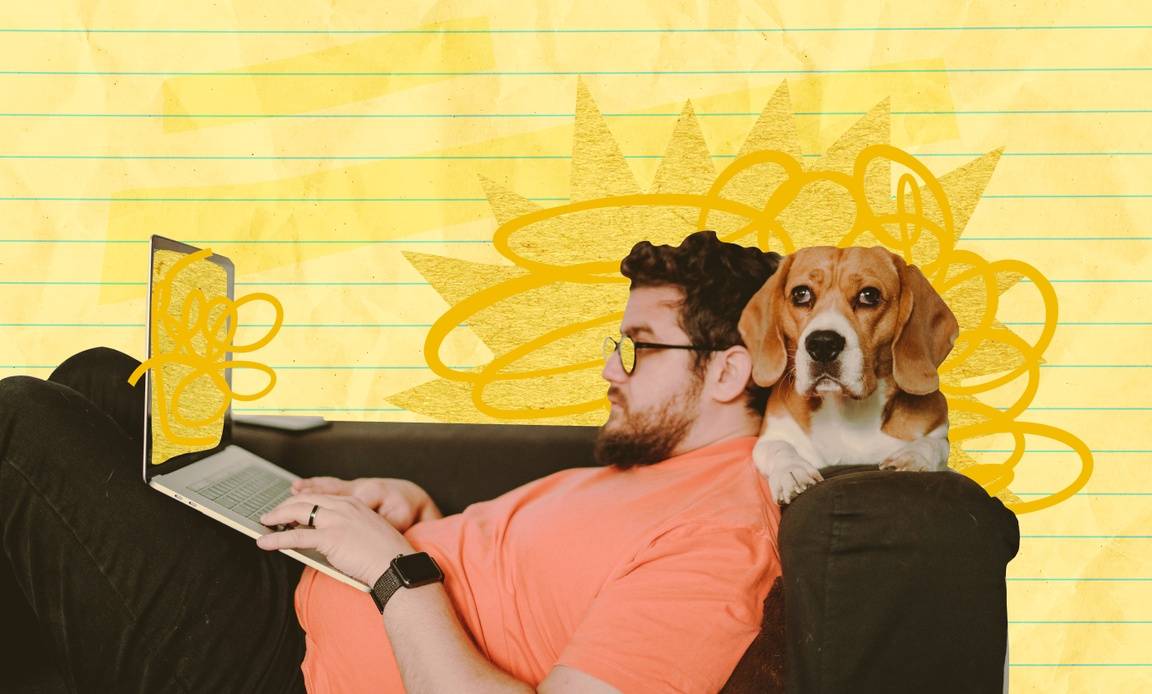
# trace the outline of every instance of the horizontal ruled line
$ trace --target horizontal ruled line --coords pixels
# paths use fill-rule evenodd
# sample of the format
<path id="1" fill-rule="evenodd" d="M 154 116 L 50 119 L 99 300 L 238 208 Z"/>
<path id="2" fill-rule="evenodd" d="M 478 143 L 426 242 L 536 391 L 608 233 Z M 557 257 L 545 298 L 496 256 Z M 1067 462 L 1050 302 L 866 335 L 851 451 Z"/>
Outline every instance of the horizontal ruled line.
<path id="1" fill-rule="evenodd" d="M 1152 411 L 1152 407 L 1144 407 L 1134 406 L 1130 407 L 1124 406 L 1083 406 L 1079 407 L 1071 406 L 1030 406 L 1026 410 L 1035 411 Z M 995 408 L 1003 411 L 1008 408 Z"/>
<path id="2" fill-rule="evenodd" d="M 129 154 L 113 155 L 79 154 L 0 154 L 0 159 L 23 160 L 143 160 L 174 161 L 361 161 L 433 161 L 514 160 L 572 160 L 571 154 L 420 155 L 177 155 L 164 155 Z M 1001 157 L 1141 157 L 1152 156 L 1152 151 L 1058 151 L 1014 152 L 1004 151 Z M 912 153 L 919 158 L 942 157 L 957 157 L 976 158 L 982 156 L 987 152 L 929 152 L 925 153 Z M 649 160 L 664 159 L 664 154 L 623 154 L 624 159 Z M 715 159 L 735 159 L 738 155 L 734 153 L 717 153 L 710 156 Z M 818 158 L 824 155 L 817 153 L 805 153 L 800 156 L 807 158 Z"/>
<path id="3" fill-rule="evenodd" d="M 267 244 L 357 244 L 366 245 L 389 244 L 492 244 L 491 239 L 281 239 L 188 239 L 187 243 L 200 244 L 225 244 L 244 245 Z M 961 240 L 1002 241 L 1035 241 L 1048 240 L 1061 241 L 1107 240 L 1112 241 L 1152 241 L 1152 236 L 1040 236 L 1030 237 L 961 237 Z M 4 239 L 0 238 L 0 243 L 23 244 L 149 244 L 148 239 L 44 239 L 24 238 Z M 1020 282 L 1028 282 L 1027 278 L 1022 278 Z"/>
<path id="4" fill-rule="evenodd" d="M 250 203 L 254 202 L 283 203 L 291 202 L 314 203 L 489 203 L 489 198 L 464 197 L 435 198 L 431 197 L 301 197 L 134 197 L 95 196 L 0 196 L 0 202 L 100 202 L 123 203 L 133 202 L 144 203 Z M 1152 193 L 1105 194 L 1101 193 L 1022 193 L 1018 194 L 984 194 L 981 199 L 1152 199 Z M 568 197 L 526 197 L 525 199 L 534 202 L 572 202 Z"/>
<path id="5" fill-rule="evenodd" d="M 360 244 L 364 245 L 387 244 L 492 244 L 491 240 L 481 239 L 409 240 L 391 239 L 387 240 L 361 239 L 344 240 L 334 239 L 188 239 L 187 243 L 198 244 L 234 244 L 239 245 L 262 244 Z M 0 243 L 25 244 L 54 243 L 65 244 L 71 243 L 82 244 L 147 244 L 151 242 L 147 239 L 0 239 Z"/>
<path id="6" fill-rule="evenodd" d="M 1090 452 L 1101 454 L 1152 454 L 1152 450 L 1146 449 L 1101 449 L 1091 448 Z M 1028 453 L 1047 453 L 1070 454 L 1076 453 L 1076 451 L 1069 449 L 1029 449 Z M 968 453 L 1014 453 L 1013 449 L 962 449 Z"/>
<path id="7" fill-rule="evenodd" d="M 235 286 L 429 286 L 429 282 L 423 281 L 236 281 Z M 66 286 L 147 286 L 147 281 L 81 281 L 23 280 L 21 281 L 0 281 L 0 285 Z"/>
<path id="8" fill-rule="evenodd" d="M 269 197 L 236 198 L 222 197 L 196 198 L 164 197 L 118 197 L 46 196 L 42 197 L 26 196 L 0 196 L 0 201 L 83 202 L 113 202 L 120 203 L 131 202 L 154 203 L 205 203 L 212 202 L 235 203 L 262 202 L 280 203 L 289 202 L 318 203 L 489 203 L 488 198 L 469 198 L 465 197 L 443 198 L 417 197 L 371 197 L 331 198 L 315 197 L 311 198 Z M 568 202 L 570 198 L 556 197 L 535 197 L 525 199 L 536 202 Z"/>
<path id="9" fill-rule="evenodd" d="M 1071 534 L 1067 535 L 1049 534 L 1023 534 L 1019 536 L 1023 539 L 1152 539 L 1152 535 L 1127 535 L 1123 534 L 1115 535 L 1085 535 Z"/>
<path id="10" fill-rule="evenodd" d="M 430 283 L 422 281 L 302 281 L 237 281 L 236 286 L 426 286 Z M 79 280 L 74 281 L 56 280 L 0 280 L 0 285 L 66 286 L 71 285 L 86 286 L 144 286 L 148 283 L 144 281 L 93 281 Z M 1152 283 L 1152 279 L 1048 279 L 1053 283 L 1082 283 L 1095 284 L 1118 283 Z M 1148 368 L 1152 366 L 1148 364 L 1086 364 L 1084 365 L 1066 365 L 1078 368 L 1094 368 L 1118 366 L 1128 368 Z M 1041 364 L 1040 368 L 1053 368 L 1052 364 Z M 1020 283 L 1028 283 L 1028 279 L 1021 279 Z M 149 243 L 146 241 L 140 241 L 136 243 Z"/>
<path id="11" fill-rule="evenodd" d="M 282 407 L 268 407 L 264 408 L 232 408 L 232 412 L 400 412 L 407 411 L 402 408 L 389 407 L 367 408 L 348 408 L 324 407 L 304 408 Z"/>
<path id="12" fill-rule="evenodd" d="M 1152 497 L 1152 491 L 1077 491 L 1075 497 Z M 1057 492 L 1052 491 L 1013 491 L 1017 497 L 1050 497 Z"/>
<path id="13" fill-rule="evenodd" d="M 988 67 L 905 68 L 836 68 L 816 69 L 792 68 L 754 69 L 610 70 L 527 70 L 391 71 L 207 71 L 155 70 L 116 71 L 110 70 L 0 70 L 0 76 L 140 77 L 217 77 L 320 78 L 386 78 L 468 77 L 645 76 L 655 75 L 676 76 L 859 74 L 940 74 L 1070 73 L 1139 73 L 1152 71 L 1152 66 L 1043 66 L 1021 67 L 996 66 Z"/>
<path id="14" fill-rule="evenodd" d="M 1005 581 L 1028 582 L 1143 582 L 1152 581 L 1152 577 L 1103 577 L 1099 578 L 1085 577 L 1007 577 Z"/>
<path id="15" fill-rule="evenodd" d="M 792 27 L 576 27 L 440 28 L 430 29 L 394 28 L 307 29 L 297 28 L 256 29 L 207 28 L 156 28 L 16 27 L 0 28 L 0 33 L 161 34 L 242 35 L 246 34 L 265 35 L 436 35 L 565 34 L 625 34 L 644 33 L 669 34 L 750 33 L 754 34 L 777 33 L 903 32 L 1058 31 L 1124 31 L 1152 29 L 1152 25 L 1104 24 L 1072 24 L 1068 25 L 896 26 L 865 26 L 843 27 L 832 26 Z"/>
<path id="16" fill-rule="evenodd" d="M 145 323 L 32 322 L 18 323 L 0 323 L 0 327 L 106 327 L 143 328 Z M 431 327 L 433 323 L 340 323 L 320 323 L 296 324 L 286 323 L 281 327 L 340 328 L 377 328 L 400 327 Z M 1152 327 L 1152 322 L 1073 322 L 1057 322 L 1056 325 L 1062 327 Z M 1007 326 L 1044 326 L 1044 322 L 1003 322 Z M 271 327 L 265 324 L 247 324 L 238 326 L 242 329 L 248 327 Z M 33 281 L 32 284 L 46 284 L 50 281 Z M 131 282 L 132 286 L 143 286 L 143 282 Z M 6 282 L 0 281 L 0 284 L 21 284 L 21 282 Z M 1152 365 L 1119 365 L 1125 366 L 1152 367 Z M 61 284 L 76 284 L 72 282 L 65 282 Z M 1050 367 L 1063 365 L 1046 365 Z"/>
<path id="17" fill-rule="evenodd" d="M 1059 364 L 1048 363 L 1044 364 L 1040 364 L 1038 368 L 1126 368 L 1137 368 L 1141 369 L 1146 368 L 1152 368 L 1152 364 Z"/>
<path id="18" fill-rule="evenodd" d="M 1025 194 L 987 194 L 980 196 L 984 199 L 1119 199 L 1152 198 L 1152 193 L 1053 193 L 1029 193 Z"/>
<path id="19" fill-rule="evenodd" d="M 1151 241 L 1152 236 L 973 236 L 961 236 L 958 241 L 1023 241 L 1027 242 L 1040 241 Z"/>
<path id="20" fill-rule="evenodd" d="M 1048 281 L 1054 283 L 1147 283 L 1152 282 L 1152 279 L 1121 279 L 1103 278 L 1097 279 L 1083 278 L 1061 279 L 1055 279 L 1049 278 Z M 1031 283 L 1030 278 L 1020 278 L 1019 283 Z"/>
<path id="21" fill-rule="evenodd" d="M 1095 667 L 1152 667 L 1152 663 L 1009 663 L 1009 667 Z"/>
<path id="22" fill-rule="evenodd" d="M 1027 625 L 1143 625 L 1152 624 L 1152 620 L 1008 620 L 1008 624 Z"/>
<path id="23" fill-rule="evenodd" d="M 315 370 L 326 371 L 349 370 L 367 370 L 371 371 L 382 370 L 430 370 L 430 366 L 424 365 L 298 365 L 289 364 L 285 365 L 275 365 L 270 368 L 281 370 Z M 448 368 L 465 370 L 477 368 L 472 366 L 455 365 Z"/>
<path id="24" fill-rule="evenodd" d="M 422 281 L 262 281 L 258 282 L 236 282 L 236 286 L 430 286 L 430 282 Z"/>
<path id="25" fill-rule="evenodd" d="M 386 328 L 431 328 L 433 323 L 282 323 L 281 328 L 335 329 Z M 23 328 L 29 327 L 44 328 L 125 328 L 142 329 L 146 328 L 146 323 L 0 323 L 0 327 Z M 237 326 L 239 330 L 272 327 L 271 324 L 245 324 Z M 465 323 L 458 327 L 465 327 Z"/>
<path id="26" fill-rule="evenodd" d="M 132 119 L 292 119 L 315 120 L 372 119 L 425 120 L 448 119 L 573 119 L 578 115 L 572 112 L 524 113 L 449 113 L 445 112 L 417 113 L 142 113 L 121 112 L 115 113 L 86 112 L 0 112 L 0 118 L 95 118 Z M 997 115 L 1069 115 L 1150 114 L 1152 110 L 1147 108 L 1051 108 L 940 110 L 892 110 L 890 116 L 915 117 L 990 116 Z M 682 114 L 678 112 L 607 112 L 600 115 L 609 118 L 679 118 Z M 840 110 L 836 111 L 799 111 L 792 114 L 798 117 L 861 117 L 867 115 L 868 111 Z M 744 111 L 695 111 L 695 117 L 757 118 L 762 112 Z"/>

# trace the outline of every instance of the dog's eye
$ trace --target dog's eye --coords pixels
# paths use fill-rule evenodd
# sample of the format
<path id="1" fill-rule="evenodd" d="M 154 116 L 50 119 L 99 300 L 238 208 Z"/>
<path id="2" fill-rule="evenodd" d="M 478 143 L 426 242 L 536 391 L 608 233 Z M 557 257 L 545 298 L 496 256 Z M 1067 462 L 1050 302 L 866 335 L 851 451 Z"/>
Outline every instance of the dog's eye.
<path id="1" fill-rule="evenodd" d="M 802 306 L 811 303 L 813 297 L 811 290 L 807 287 L 802 285 L 793 288 L 791 292 L 791 299 L 793 304 L 797 306 Z"/>
<path id="2" fill-rule="evenodd" d="M 879 304 L 881 299 L 880 291 L 874 287 L 866 287 L 860 291 L 857 297 L 857 300 L 860 305 L 869 306 L 874 306 Z"/>

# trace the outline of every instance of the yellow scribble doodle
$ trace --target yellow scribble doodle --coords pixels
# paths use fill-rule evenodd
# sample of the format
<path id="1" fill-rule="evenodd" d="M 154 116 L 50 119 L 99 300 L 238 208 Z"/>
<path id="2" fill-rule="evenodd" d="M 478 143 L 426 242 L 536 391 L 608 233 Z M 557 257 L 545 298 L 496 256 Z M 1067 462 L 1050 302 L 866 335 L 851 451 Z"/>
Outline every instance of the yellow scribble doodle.
<path id="1" fill-rule="evenodd" d="M 452 304 L 429 331 L 423 354 L 439 380 L 393 396 L 390 401 L 446 420 L 526 420 L 590 424 L 602 421 L 607 404 L 600 379 L 599 340 L 619 323 L 627 293 L 626 280 L 619 275 L 619 260 L 639 240 L 675 244 L 697 229 L 715 229 L 721 239 L 785 253 L 810 245 L 882 245 L 918 265 L 955 312 L 962 328 L 956 347 L 941 369 L 941 388 L 950 403 L 952 464 L 1019 512 L 1035 511 L 1066 499 L 1084 486 L 1092 470 L 1092 452 L 1077 437 L 1052 426 L 1018 421 L 1038 390 L 1040 362 L 1057 326 L 1057 298 L 1050 282 L 1038 270 L 1019 260 L 989 261 L 956 245 L 1001 155 L 994 150 L 939 179 L 914 156 L 889 144 L 888 103 L 882 103 L 849 129 L 820 159 L 807 164 L 800 156 L 786 84 L 771 99 L 735 161 L 716 175 L 690 104 L 684 110 L 650 191 L 641 192 L 584 85 L 578 89 L 571 203 L 545 209 L 488 181 L 484 183 L 499 225 L 493 236 L 494 248 L 514 266 L 476 266 L 475 275 L 502 278 L 467 296 L 448 279 L 445 267 L 415 253 L 407 256 Z M 1008 491 L 1017 464 L 1024 458 L 1027 436 L 1061 441 L 1079 456 L 1079 468 L 1065 487 L 1043 498 L 1023 502 Z M 1043 330 L 1032 344 L 996 320 L 999 295 L 1026 277 L 1044 302 Z M 497 356 L 476 370 L 447 367 L 439 353 L 447 335 L 464 321 Z M 962 449 L 965 441 L 994 436 L 1013 440 L 1014 451 L 1002 462 L 977 461 Z M 1022 394 L 1004 411 L 976 399 L 1023 376 L 1027 379 Z"/>
<path id="2" fill-rule="evenodd" d="M 133 384 L 151 368 L 153 427 L 152 431 L 153 463 L 160 464 L 177 455 L 212 448 L 220 443 L 225 413 L 233 400 L 251 401 L 262 397 L 275 386 L 276 376 L 272 368 L 259 362 L 231 360 L 230 353 L 254 351 L 268 344 L 281 328 L 284 310 L 276 298 L 266 293 L 253 293 L 234 301 L 227 295 L 227 278 L 223 268 L 207 260 L 213 254 L 209 248 L 190 254 L 161 250 L 155 255 L 151 301 L 151 356 L 134 371 L 128 382 Z M 274 308 L 275 318 L 270 329 L 261 339 L 246 345 L 232 345 L 238 325 L 240 307 L 253 301 L 266 301 Z M 254 369 L 268 375 L 268 384 L 258 392 L 247 394 L 233 392 L 225 376 L 225 369 Z"/>

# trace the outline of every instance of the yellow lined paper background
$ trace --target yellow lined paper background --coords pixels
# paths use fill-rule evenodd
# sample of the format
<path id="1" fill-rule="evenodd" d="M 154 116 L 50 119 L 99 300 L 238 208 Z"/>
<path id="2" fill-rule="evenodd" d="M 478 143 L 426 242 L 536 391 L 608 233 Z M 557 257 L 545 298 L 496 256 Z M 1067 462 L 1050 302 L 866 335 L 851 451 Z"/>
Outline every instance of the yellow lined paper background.
<path id="1" fill-rule="evenodd" d="M 1071 431 L 1094 449 L 1095 473 L 1083 492 L 1051 509 L 1021 516 L 1022 547 L 1008 574 L 1013 691 L 1141 691 L 1152 685 L 1152 470 L 1148 340 L 1152 335 L 1148 251 L 1152 244 L 1152 20 L 1115 1 L 1057 10 L 1052 3 L 973 3 L 952 12 L 900 1 L 880 10 L 801 2 L 771 9 L 740 2 L 707 11 L 691 3 L 507 4 L 494 11 L 480 3 L 413 3 L 382 11 L 376 3 L 294 3 L 292 8 L 176 8 L 124 2 L 44 3 L 0 10 L 0 330 L 0 374 L 45 375 L 68 354 L 99 343 L 143 355 L 148 233 L 158 233 L 219 251 L 236 261 L 238 292 L 269 291 L 284 304 L 286 324 L 274 342 L 254 356 L 278 370 L 273 393 L 236 411 L 321 413 L 333 419 L 425 420 L 387 404 L 385 398 L 433 379 L 422 353 L 425 333 L 448 306 L 401 253 L 412 252 L 500 264 L 489 240 L 495 227 L 480 176 L 547 206 L 567 199 L 577 78 L 583 79 L 642 186 L 651 182 L 684 101 L 691 99 L 718 168 L 729 161 L 781 80 L 788 80 L 804 154 L 816 155 L 881 99 L 891 98 L 893 144 L 916 154 L 939 175 L 997 147 L 1005 152 L 959 245 L 986 257 L 1023 259 L 1052 280 L 1059 297 L 1060 321 L 1028 419 Z M 1037 447 L 1011 490 L 1024 500 L 1066 484 L 1065 454 Z M 1037 329 L 1034 296 L 1018 286 L 1004 296 L 998 318 L 1027 338 Z M 482 365 L 492 353 L 465 328 L 452 333 L 441 355 L 450 366 Z M 257 337 L 272 316 L 245 316 Z M 238 373 L 236 390 L 253 389 Z"/>

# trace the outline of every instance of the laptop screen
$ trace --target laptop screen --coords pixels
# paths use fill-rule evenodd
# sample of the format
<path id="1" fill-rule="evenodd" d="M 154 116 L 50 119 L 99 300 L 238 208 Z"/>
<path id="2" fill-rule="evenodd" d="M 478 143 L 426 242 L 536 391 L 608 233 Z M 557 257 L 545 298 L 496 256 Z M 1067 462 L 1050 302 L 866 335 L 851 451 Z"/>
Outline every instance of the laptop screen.
<path id="1" fill-rule="evenodd" d="M 170 472 L 222 450 L 231 443 L 230 396 L 231 392 L 230 345 L 234 329 L 234 267 L 229 259 L 209 251 L 154 235 L 151 243 L 148 298 L 146 396 L 143 468 L 145 480 Z"/>

